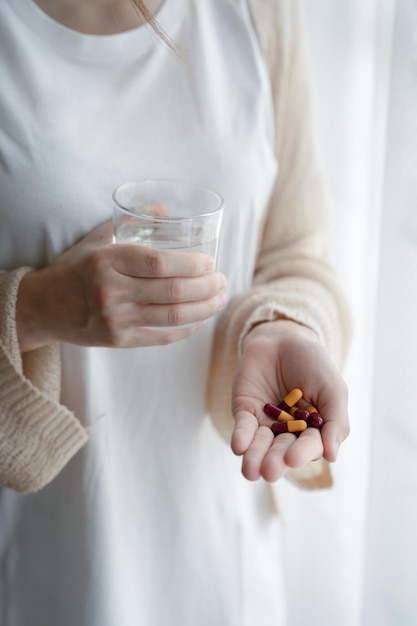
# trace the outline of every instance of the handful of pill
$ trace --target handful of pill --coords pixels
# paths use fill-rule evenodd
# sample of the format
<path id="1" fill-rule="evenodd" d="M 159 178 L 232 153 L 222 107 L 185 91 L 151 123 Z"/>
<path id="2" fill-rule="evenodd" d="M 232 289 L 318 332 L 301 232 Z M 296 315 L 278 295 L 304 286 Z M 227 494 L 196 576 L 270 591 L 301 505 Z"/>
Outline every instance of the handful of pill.
<path id="1" fill-rule="evenodd" d="M 270 426 L 275 436 L 284 432 L 292 432 L 297 434 L 309 427 L 313 427 L 319 429 L 323 426 L 324 421 L 318 411 L 314 406 L 310 406 L 306 409 L 302 409 L 296 405 L 303 396 L 301 389 L 295 388 L 288 394 L 284 398 L 279 404 L 266 403 L 264 406 L 264 413 L 277 421 Z"/>

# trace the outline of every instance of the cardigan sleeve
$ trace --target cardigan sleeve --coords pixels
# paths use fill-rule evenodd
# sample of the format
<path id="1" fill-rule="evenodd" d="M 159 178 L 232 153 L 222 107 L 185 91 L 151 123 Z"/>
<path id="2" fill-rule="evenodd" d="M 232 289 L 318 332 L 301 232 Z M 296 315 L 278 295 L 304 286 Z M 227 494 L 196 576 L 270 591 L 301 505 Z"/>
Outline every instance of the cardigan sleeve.
<path id="1" fill-rule="evenodd" d="M 0 485 L 26 493 L 38 490 L 49 482 L 58 474 L 68 461 L 87 441 L 87 433 L 73 413 L 59 403 L 60 389 L 60 356 L 58 343 L 22 354 L 19 350 L 16 328 L 15 316 L 18 288 L 21 280 L 32 268 L 20 268 L 10 272 L 0 272 Z"/>
<path id="2" fill-rule="evenodd" d="M 331 208 L 317 152 L 309 83 L 309 76 L 300 9 L 296 0 L 277 0 L 268 2 L 252 2 L 253 16 L 271 78 L 275 117 L 275 149 L 279 170 L 261 231 L 256 266 L 251 289 L 233 299 L 220 317 L 216 327 L 208 388 L 208 409 L 216 426 L 222 435 L 229 440 L 234 424 L 231 412 L 231 389 L 242 340 L 255 324 L 283 317 L 291 319 L 313 329 L 333 360 L 341 367 L 346 352 L 350 333 L 350 314 L 329 259 L 328 245 L 331 222 Z M 287 477 L 300 486 L 308 488 L 327 486 L 331 484 L 330 472 L 326 462 L 320 460 L 298 470 L 289 470 Z"/>

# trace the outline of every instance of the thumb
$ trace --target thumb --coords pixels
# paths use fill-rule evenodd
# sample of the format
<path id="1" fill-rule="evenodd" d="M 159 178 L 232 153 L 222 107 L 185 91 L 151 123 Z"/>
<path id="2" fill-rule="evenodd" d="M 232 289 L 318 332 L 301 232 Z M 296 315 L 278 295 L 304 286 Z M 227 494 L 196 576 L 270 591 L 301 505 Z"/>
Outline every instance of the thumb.
<path id="1" fill-rule="evenodd" d="M 320 412 L 325 422 L 321 432 L 324 448 L 324 458 L 333 463 L 337 457 L 339 449 L 343 441 L 348 437 L 350 429 L 348 411 L 348 395 L 346 386 L 343 381 L 339 381 L 339 384 L 333 383 L 332 393 L 329 393 L 321 406 Z"/>
<path id="2" fill-rule="evenodd" d="M 57 257 L 55 261 L 70 261 L 72 262 L 81 256 L 95 248 L 104 247 L 111 244 L 113 240 L 113 225 L 111 219 L 97 227 L 82 238 L 80 240 Z"/>

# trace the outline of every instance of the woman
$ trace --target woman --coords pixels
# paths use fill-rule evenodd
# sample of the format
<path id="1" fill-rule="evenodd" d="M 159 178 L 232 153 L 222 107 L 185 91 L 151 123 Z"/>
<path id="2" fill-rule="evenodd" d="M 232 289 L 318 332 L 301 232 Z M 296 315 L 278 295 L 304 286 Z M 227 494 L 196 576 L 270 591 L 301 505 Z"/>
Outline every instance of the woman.
<path id="1" fill-rule="evenodd" d="M 334 461 L 348 430 L 346 389 L 338 370 L 346 345 L 347 317 L 327 256 L 328 205 L 314 148 L 298 8 L 295 2 L 248 3 L 244 0 L 166 0 L 132 6 L 129 1 L 5 0 L 0 9 L 0 59 L 3 88 L 0 97 L 1 327 L 0 499 L 1 623 L 7 626 L 205 625 L 284 624 L 285 614 L 278 517 L 274 514 L 269 485 L 285 475 L 303 485 L 329 485 L 326 461 Z M 218 272 L 213 272 L 208 258 L 111 244 L 111 191 L 125 180 L 151 177 L 188 179 L 214 188 L 226 199 Z M 326 421 L 321 431 L 309 427 L 299 438 L 289 433 L 274 437 L 262 408 L 267 401 L 278 402 L 295 386 L 304 390 L 304 406 L 315 403 Z M 228 305 L 223 309 L 226 276 Z M 186 330 L 175 327 L 186 322 L 194 325 Z M 243 480 L 237 464 L 242 455 Z M 150 328 L 172 324 L 172 330 Z"/>

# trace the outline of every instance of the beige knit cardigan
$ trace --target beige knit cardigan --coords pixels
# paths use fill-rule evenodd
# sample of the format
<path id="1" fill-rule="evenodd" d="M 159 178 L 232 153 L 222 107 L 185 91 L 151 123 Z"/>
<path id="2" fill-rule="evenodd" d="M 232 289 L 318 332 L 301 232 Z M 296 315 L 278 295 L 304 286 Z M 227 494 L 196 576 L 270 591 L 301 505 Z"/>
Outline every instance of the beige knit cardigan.
<path id="1" fill-rule="evenodd" d="M 214 341 L 207 397 L 208 409 L 217 428 L 228 440 L 233 427 L 231 411 L 231 384 L 238 360 L 240 342 L 254 324 L 284 315 L 314 329 L 334 360 L 341 365 L 345 353 L 349 332 L 349 313 L 328 260 L 327 243 L 331 214 L 315 146 L 302 22 L 298 0 L 249 0 L 249 5 L 270 75 L 275 109 L 275 151 L 279 166 L 279 174 L 265 215 L 252 288 L 231 301 L 218 320 Z M 22 355 L 19 350 L 15 321 L 15 307 L 20 279 L 32 268 L 19 268 L 13 271 L 0 273 L 0 484 L 22 492 L 32 492 L 40 489 L 54 478 L 83 445 L 88 445 L 88 433 L 74 414 L 60 403 L 60 345 L 50 345 Z M 331 477 L 326 462 L 317 461 L 297 470 L 290 470 L 286 476 L 300 486 L 309 488 L 331 485 Z"/>

